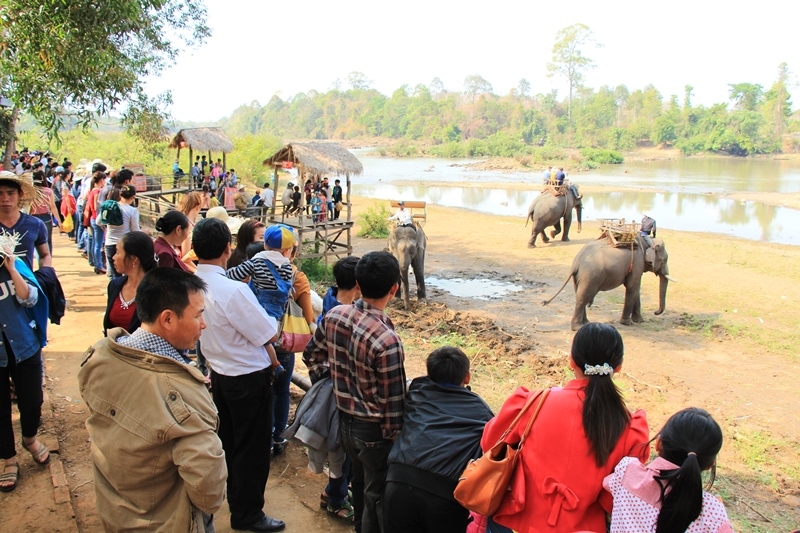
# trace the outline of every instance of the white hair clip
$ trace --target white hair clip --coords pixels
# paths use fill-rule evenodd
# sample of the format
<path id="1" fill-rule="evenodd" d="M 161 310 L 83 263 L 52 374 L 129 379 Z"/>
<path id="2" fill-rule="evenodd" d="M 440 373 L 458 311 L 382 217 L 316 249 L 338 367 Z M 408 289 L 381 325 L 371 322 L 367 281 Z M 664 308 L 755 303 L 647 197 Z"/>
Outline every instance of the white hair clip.
<path id="1" fill-rule="evenodd" d="M 602 364 L 604 365 L 594 365 L 594 366 L 586 364 L 584 366 L 584 373 L 586 376 L 599 375 L 613 375 L 614 371 L 612 367 L 607 363 Z"/>

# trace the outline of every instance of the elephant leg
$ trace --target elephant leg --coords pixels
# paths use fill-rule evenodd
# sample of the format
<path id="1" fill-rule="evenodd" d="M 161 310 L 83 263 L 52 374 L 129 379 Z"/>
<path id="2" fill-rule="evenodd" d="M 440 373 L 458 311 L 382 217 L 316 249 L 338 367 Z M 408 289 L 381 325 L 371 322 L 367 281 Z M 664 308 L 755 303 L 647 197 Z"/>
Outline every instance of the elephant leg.
<path id="1" fill-rule="evenodd" d="M 535 248 L 536 246 L 536 241 L 538 234 L 534 228 L 532 231 L 530 241 L 529 239 L 528 247 L 531 248 Z"/>
<path id="2" fill-rule="evenodd" d="M 640 295 L 640 276 L 637 282 L 633 282 L 626 285 L 625 300 L 620 323 L 624 325 L 632 325 L 633 323 L 631 318 L 636 302 L 639 301 Z"/>
<path id="3" fill-rule="evenodd" d="M 544 243 L 548 243 L 550 242 L 550 238 L 547 236 L 546 227 L 543 227 L 540 232 L 542 236 L 542 241 L 543 239 Z"/>
<path id="4" fill-rule="evenodd" d="M 570 210 L 564 218 L 564 231 L 562 237 L 562 242 L 570 242 L 569 236 L 569 232 L 571 225 L 572 219 Z"/>
<path id="5" fill-rule="evenodd" d="M 420 254 L 414 260 L 412 264 L 417 288 L 417 296 L 420 301 L 426 299 L 426 292 L 424 276 L 424 256 Z"/>
<path id="6" fill-rule="evenodd" d="M 641 312 L 641 307 L 640 294 L 639 297 L 635 300 L 632 312 L 632 321 L 635 323 L 643 323 L 643 318 Z"/>
<path id="7" fill-rule="evenodd" d="M 555 229 L 551 231 L 550 235 L 553 239 L 554 238 L 559 234 L 560 234 L 562 230 L 561 223 L 560 219 L 555 223 L 554 228 Z"/>
<path id="8" fill-rule="evenodd" d="M 571 330 L 576 331 L 589 322 L 587 315 L 586 308 L 588 303 L 593 301 L 596 295 L 596 291 L 587 287 L 576 284 L 576 302 L 573 317 L 571 323 Z"/>

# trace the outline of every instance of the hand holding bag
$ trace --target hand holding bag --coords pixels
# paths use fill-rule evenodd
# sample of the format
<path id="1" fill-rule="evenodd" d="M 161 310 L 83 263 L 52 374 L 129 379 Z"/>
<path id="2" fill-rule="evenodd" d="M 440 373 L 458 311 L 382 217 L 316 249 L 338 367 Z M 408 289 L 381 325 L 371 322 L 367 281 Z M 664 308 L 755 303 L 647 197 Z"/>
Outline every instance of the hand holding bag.
<path id="1" fill-rule="evenodd" d="M 521 410 L 510 425 L 503 433 L 494 446 L 478 459 L 469 462 L 461 476 L 454 492 L 454 498 L 465 508 L 485 516 L 492 516 L 500 506 L 509 489 L 511 479 L 526 438 L 550 390 L 550 388 L 535 394 L 531 394 Z M 519 443 L 511 444 L 504 441 L 536 399 L 540 399 L 526 426 Z"/>

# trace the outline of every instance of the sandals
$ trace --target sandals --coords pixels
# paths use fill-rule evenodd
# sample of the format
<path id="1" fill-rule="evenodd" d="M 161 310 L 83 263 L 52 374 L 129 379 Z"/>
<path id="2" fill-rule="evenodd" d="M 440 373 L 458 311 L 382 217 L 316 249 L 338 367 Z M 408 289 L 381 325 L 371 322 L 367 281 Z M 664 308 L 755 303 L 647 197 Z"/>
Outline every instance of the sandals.
<path id="1" fill-rule="evenodd" d="M 22 443 L 22 447 L 31 454 L 32 457 L 35 462 L 40 465 L 44 465 L 48 464 L 50 460 L 50 456 L 48 448 L 39 441 L 35 439 L 32 446 L 28 448 L 23 439 Z"/>
<path id="2" fill-rule="evenodd" d="M 0 474 L 0 483 L 6 483 L 11 482 L 11 485 L 0 485 L 0 492 L 11 492 L 16 489 L 18 480 L 21 474 L 18 462 L 11 465 L 5 465 L 2 474 Z M 8 471 L 9 469 L 13 469 L 12 471 Z"/>
<path id="3" fill-rule="evenodd" d="M 327 510 L 329 502 L 329 495 L 324 491 L 320 495 L 320 508 L 323 510 Z M 353 495 L 351 490 L 348 490 L 347 496 L 346 498 L 347 502 L 352 502 Z"/>
<path id="4" fill-rule="evenodd" d="M 353 524 L 355 512 L 351 504 L 348 500 L 345 500 L 339 508 L 333 508 L 330 504 L 326 508 L 328 514 L 345 521 L 349 524 Z"/>

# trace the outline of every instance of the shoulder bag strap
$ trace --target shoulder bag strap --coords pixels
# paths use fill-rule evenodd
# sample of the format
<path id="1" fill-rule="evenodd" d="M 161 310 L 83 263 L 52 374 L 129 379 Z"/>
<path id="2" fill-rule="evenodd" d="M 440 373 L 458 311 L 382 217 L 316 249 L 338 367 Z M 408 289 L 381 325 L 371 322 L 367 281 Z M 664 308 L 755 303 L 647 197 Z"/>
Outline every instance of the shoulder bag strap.
<path id="1" fill-rule="evenodd" d="M 546 398 L 550 392 L 549 388 L 541 392 L 537 406 L 529 420 L 523 433 L 518 447 L 518 451 L 521 451 L 525 440 L 528 435 L 530 431 L 534 421 L 539 413 Z"/>
<path id="2" fill-rule="evenodd" d="M 499 444 L 504 441 L 517 424 L 521 418 L 533 402 L 541 395 L 543 391 L 538 391 L 540 392 L 534 394 L 530 394 L 528 398 L 522 408 L 518 414 L 509 426 L 500 437 L 497 441 L 495 445 Z M 538 407 L 537 412 L 538 414 Z"/>

